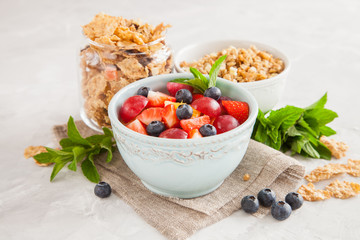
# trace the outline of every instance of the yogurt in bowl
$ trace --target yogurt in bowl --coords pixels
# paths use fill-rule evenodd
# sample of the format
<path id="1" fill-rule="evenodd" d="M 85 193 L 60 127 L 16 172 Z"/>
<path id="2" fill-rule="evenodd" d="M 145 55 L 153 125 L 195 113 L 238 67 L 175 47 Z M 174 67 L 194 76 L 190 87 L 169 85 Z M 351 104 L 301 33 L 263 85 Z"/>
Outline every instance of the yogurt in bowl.
<path id="1" fill-rule="evenodd" d="M 243 124 L 227 132 L 213 136 L 193 139 L 177 139 L 161 138 L 144 135 L 131 130 L 118 120 L 119 111 L 125 100 L 134 95 L 140 87 L 146 86 L 155 91 L 165 92 L 167 82 L 177 78 L 191 78 L 192 74 L 184 73 L 177 73 L 150 77 L 135 82 L 121 89 L 112 99 L 109 105 L 109 115 L 117 146 L 124 160 L 129 167 L 141 180 L 148 189 L 160 195 L 184 198 L 192 198 L 208 194 L 220 186 L 226 177 L 232 173 L 241 161 L 247 149 L 258 112 L 258 106 L 255 97 L 240 85 L 218 78 L 217 85 L 225 95 L 235 100 L 247 102 L 249 106 L 249 117 Z"/>

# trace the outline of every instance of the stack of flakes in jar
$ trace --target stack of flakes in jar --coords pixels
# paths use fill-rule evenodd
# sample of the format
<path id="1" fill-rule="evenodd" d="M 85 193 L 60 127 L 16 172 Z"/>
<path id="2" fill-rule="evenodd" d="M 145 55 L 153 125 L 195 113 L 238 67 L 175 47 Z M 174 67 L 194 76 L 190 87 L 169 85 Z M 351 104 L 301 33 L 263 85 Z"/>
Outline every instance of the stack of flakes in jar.
<path id="1" fill-rule="evenodd" d="M 99 126 L 110 126 L 110 121 L 108 115 L 108 105 L 113 95 L 123 87 L 137 80 L 151 76 L 162 74 L 170 73 L 173 67 L 171 50 L 165 43 L 165 31 L 169 26 L 162 23 L 154 27 L 146 23 L 142 23 L 138 20 L 130 20 L 119 17 L 110 16 L 102 13 L 96 15 L 92 21 L 83 27 L 83 32 L 87 40 L 86 46 L 80 51 L 81 85 L 83 101 L 83 107 L 88 118 L 94 122 Z"/>

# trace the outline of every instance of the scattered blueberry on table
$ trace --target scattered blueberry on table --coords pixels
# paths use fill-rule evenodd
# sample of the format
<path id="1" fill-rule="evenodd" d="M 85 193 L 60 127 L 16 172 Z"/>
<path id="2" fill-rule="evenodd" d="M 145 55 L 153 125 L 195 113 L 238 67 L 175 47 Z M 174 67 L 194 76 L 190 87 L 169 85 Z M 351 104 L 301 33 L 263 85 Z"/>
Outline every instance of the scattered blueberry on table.
<path id="1" fill-rule="evenodd" d="M 274 203 L 271 208 L 271 213 L 274 218 L 280 221 L 282 221 L 288 218 L 290 215 L 292 211 L 291 206 L 287 203 L 284 201 L 279 201 L 275 203 Z"/>
<path id="2" fill-rule="evenodd" d="M 276 199 L 276 195 L 271 189 L 267 188 L 265 188 L 260 191 L 257 196 L 260 204 L 261 205 L 265 207 L 269 207 L 274 203 Z"/>
<path id="3" fill-rule="evenodd" d="M 245 196 L 241 201 L 241 206 L 244 211 L 251 214 L 257 212 L 259 208 L 259 204 L 265 207 L 271 207 L 271 214 L 276 220 L 282 221 L 286 219 L 291 215 L 292 211 L 297 209 L 301 207 L 303 203 L 303 198 L 300 193 L 292 192 L 288 193 L 285 198 L 285 201 L 276 201 L 276 196 L 275 192 L 268 188 L 265 188 L 258 192 L 257 198 L 252 195 Z"/>
<path id="4" fill-rule="evenodd" d="M 111 192 L 112 192 L 111 187 L 108 183 L 104 182 L 100 182 L 95 186 L 94 191 L 95 195 L 101 198 L 106 198 L 110 196 Z"/>
<path id="5" fill-rule="evenodd" d="M 299 208 L 303 205 L 303 201 L 304 201 L 302 196 L 298 193 L 294 192 L 291 192 L 287 194 L 285 198 L 285 202 L 286 202 L 291 206 L 292 210 L 295 210 Z"/>
<path id="6" fill-rule="evenodd" d="M 253 195 L 250 195 L 246 196 L 242 199 L 241 204 L 242 209 L 247 213 L 256 213 L 259 208 L 259 203 L 258 199 L 254 196 Z"/>

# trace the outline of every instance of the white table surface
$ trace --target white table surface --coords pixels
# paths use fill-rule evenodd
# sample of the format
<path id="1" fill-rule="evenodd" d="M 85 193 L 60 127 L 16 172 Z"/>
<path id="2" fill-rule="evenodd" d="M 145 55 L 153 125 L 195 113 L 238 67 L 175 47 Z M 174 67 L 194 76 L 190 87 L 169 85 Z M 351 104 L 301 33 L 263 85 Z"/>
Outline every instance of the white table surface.
<path id="1" fill-rule="evenodd" d="M 330 125 L 339 132 L 334 138 L 347 142 L 350 147 L 346 158 L 330 162 L 346 162 L 347 158 L 360 159 L 359 89 L 360 85 L 360 2 L 356 0 L 322 1 L 269 1 L 265 0 L 249 1 L 188 1 L 135 0 L 89 1 L 37 1 L 1 0 L 0 5 L 0 79 L 1 83 L 0 92 L 1 157 L 0 166 L 0 239 L 108 239 L 166 239 L 138 216 L 131 208 L 114 195 L 102 201 L 93 194 L 94 184 L 85 179 L 80 171 L 73 173 L 66 169 L 60 172 L 53 183 L 48 182 L 52 168 L 42 168 L 23 158 L 23 149 L 30 145 L 48 145 L 52 143 L 52 125 L 65 123 L 70 114 L 79 120 L 79 97 L 76 56 L 79 50 L 80 26 L 86 24 L 98 12 L 103 11 L 109 14 L 133 18 L 141 18 L 152 23 L 168 22 L 173 26 L 168 32 L 168 41 L 175 51 L 192 42 L 214 39 L 247 39 L 266 43 L 279 48 L 289 56 L 292 66 L 283 98 L 277 107 L 287 105 L 305 106 L 320 98 L 327 90 L 329 99 L 327 106 L 341 116 Z M 194 234 L 191 239 L 360 239 L 360 196 L 345 200 L 334 199 L 318 202 L 307 202 L 287 220 L 282 222 L 275 221 L 270 215 L 260 220 L 239 210 L 229 217 Z M 307 171 L 329 162 L 323 160 L 301 159 Z M 339 179 L 346 179 L 360 183 L 360 179 L 342 175 Z"/>

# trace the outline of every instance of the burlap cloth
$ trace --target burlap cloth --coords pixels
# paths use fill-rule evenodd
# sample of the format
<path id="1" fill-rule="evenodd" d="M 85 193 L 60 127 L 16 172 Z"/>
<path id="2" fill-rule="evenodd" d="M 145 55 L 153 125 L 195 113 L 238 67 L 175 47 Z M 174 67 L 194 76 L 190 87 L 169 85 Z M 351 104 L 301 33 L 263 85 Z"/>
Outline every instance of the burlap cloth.
<path id="1" fill-rule="evenodd" d="M 251 140 L 247 151 L 244 158 L 236 169 L 224 182 L 218 189 L 207 195 L 192 199 L 182 199 L 163 197 L 151 192 L 144 187 L 137 176 L 128 168 L 118 151 L 114 152 L 112 163 L 106 163 L 101 159 L 98 160 L 96 165 L 102 180 L 108 182 L 111 186 L 114 194 L 118 196 L 128 204 L 147 222 L 169 239 L 186 239 L 198 230 L 214 223 L 230 215 L 235 211 L 239 210 L 241 199 L 245 196 L 251 194 L 255 195 L 263 188 L 268 187 L 275 191 L 277 195 L 277 199 L 283 199 L 287 193 L 294 190 L 297 186 L 299 181 L 304 175 L 305 168 L 296 160 L 260 143 Z M 85 137 L 94 134 L 99 134 L 89 128 L 81 121 L 77 121 L 76 124 L 81 134 Z M 54 126 L 54 131 L 57 143 L 60 139 L 67 137 L 66 125 Z M 257 217 L 263 217 L 269 212 L 269 208 L 260 207 L 259 211 L 253 215 Z M 242 176 L 247 172 L 250 176 L 250 180 L 244 181 Z"/>

